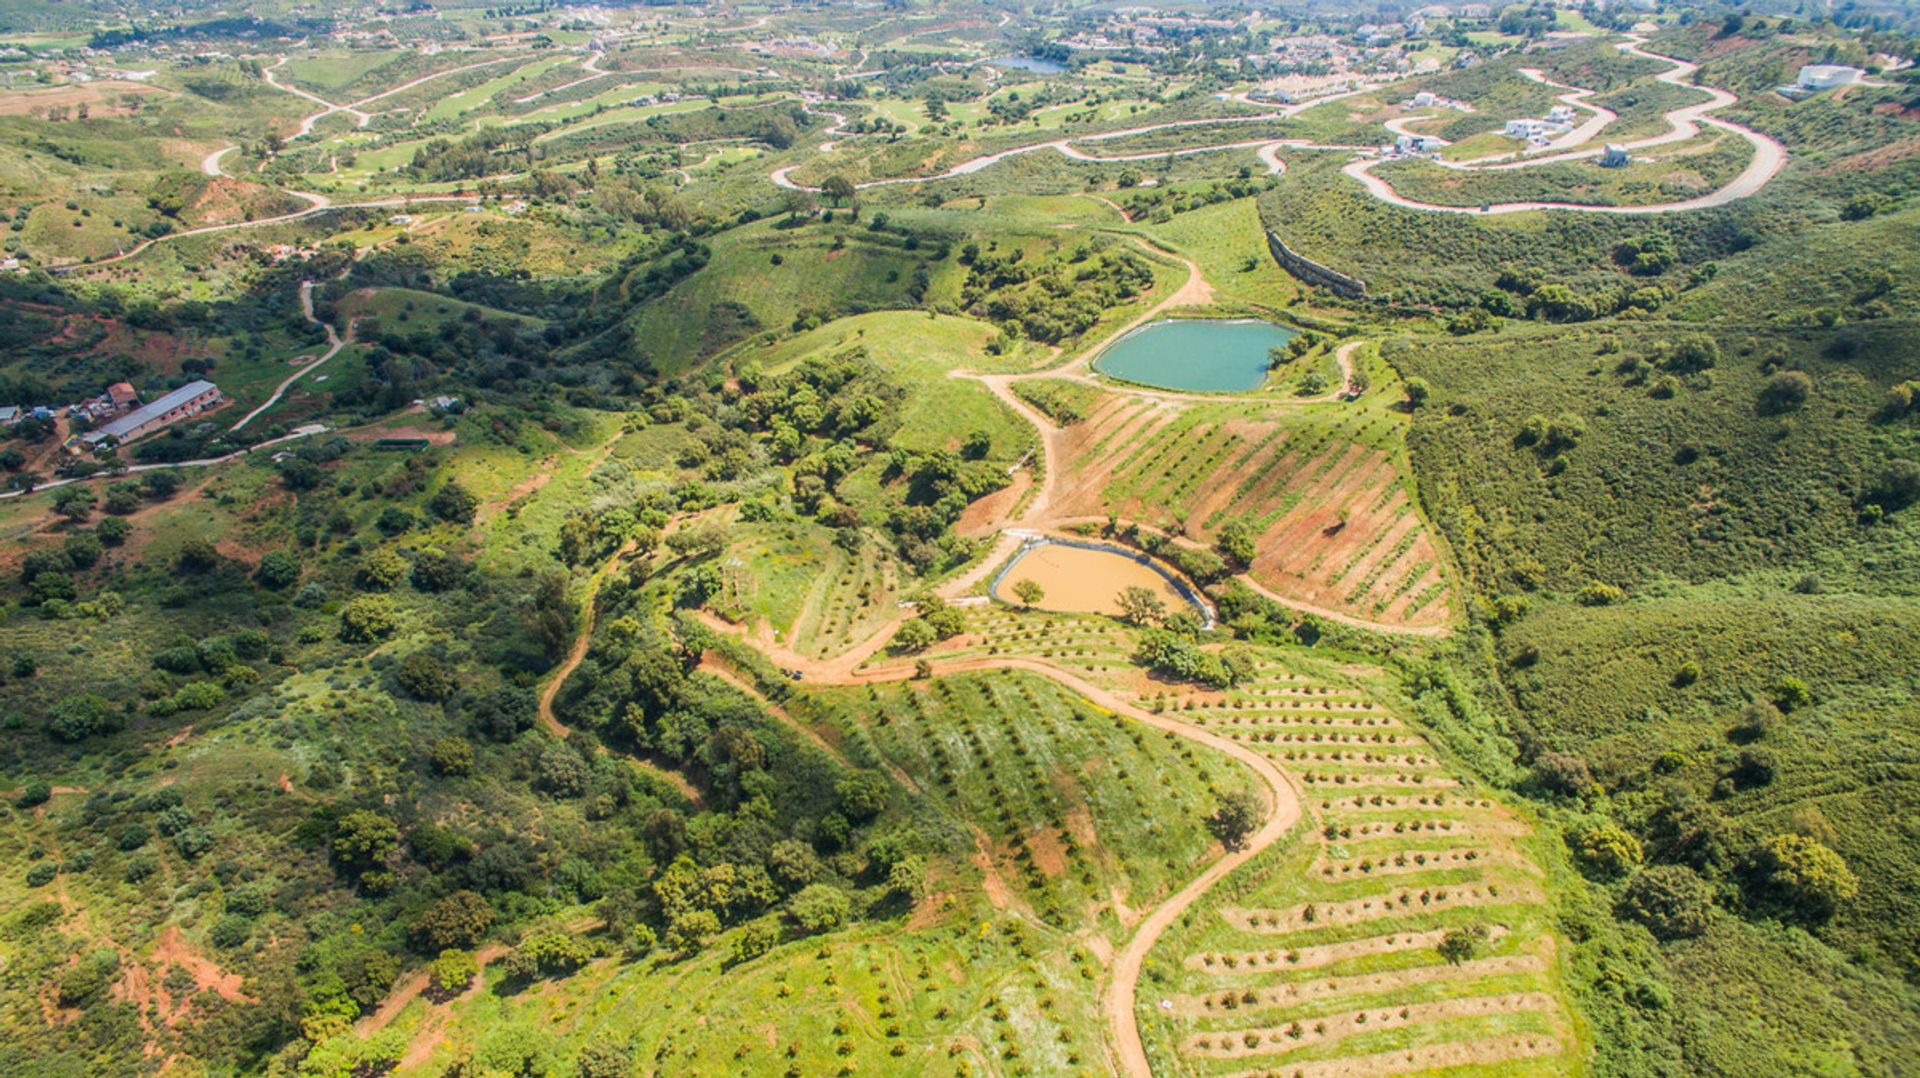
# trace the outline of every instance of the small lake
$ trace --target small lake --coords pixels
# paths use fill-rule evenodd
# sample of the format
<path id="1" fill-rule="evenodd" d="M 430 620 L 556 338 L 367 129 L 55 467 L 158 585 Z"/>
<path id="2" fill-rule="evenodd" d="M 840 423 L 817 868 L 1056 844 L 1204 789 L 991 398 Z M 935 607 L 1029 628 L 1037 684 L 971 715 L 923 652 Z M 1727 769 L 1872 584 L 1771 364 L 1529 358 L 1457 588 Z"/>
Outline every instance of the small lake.
<path id="1" fill-rule="evenodd" d="M 1030 56 L 1005 56 L 991 59 L 985 62 L 993 66 L 1019 69 L 1042 75 L 1062 74 L 1069 70 L 1066 66 L 1057 62 Z"/>
<path id="2" fill-rule="evenodd" d="M 1191 320 L 1158 321 L 1134 330 L 1101 353 L 1094 361 L 1094 369 L 1115 378 L 1157 388 L 1206 392 L 1244 392 L 1261 387 L 1270 367 L 1269 350 L 1284 345 L 1298 334 L 1296 330 L 1268 322 L 1249 320 Z"/>
<path id="3" fill-rule="evenodd" d="M 1014 586 L 1029 579 L 1041 585 L 1044 595 L 1033 606 L 1048 611 L 1120 615 L 1119 594 L 1128 587 L 1143 587 L 1157 595 L 1170 612 L 1187 606 L 1211 626 L 1215 612 L 1183 583 L 1144 554 L 1103 544 L 1062 539 L 1040 539 L 1029 542 L 992 581 L 988 591 L 1003 602 L 1020 604 Z"/>

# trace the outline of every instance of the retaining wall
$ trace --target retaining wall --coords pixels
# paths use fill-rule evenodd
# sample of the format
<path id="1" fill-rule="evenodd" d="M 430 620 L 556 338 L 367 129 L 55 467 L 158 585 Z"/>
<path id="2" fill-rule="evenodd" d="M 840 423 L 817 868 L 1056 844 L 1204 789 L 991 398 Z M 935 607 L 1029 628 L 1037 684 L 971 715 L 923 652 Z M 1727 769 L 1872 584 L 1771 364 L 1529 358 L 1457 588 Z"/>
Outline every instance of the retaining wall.
<path id="1" fill-rule="evenodd" d="M 1278 264 L 1294 276 L 1309 283 L 1327 288 L 1340 295 L 1350 298 L 1367 298 L 1366 282 L 1327 267 L 1294 252 L 1270 229 L 1267 236 L 1270 251 Z"/>

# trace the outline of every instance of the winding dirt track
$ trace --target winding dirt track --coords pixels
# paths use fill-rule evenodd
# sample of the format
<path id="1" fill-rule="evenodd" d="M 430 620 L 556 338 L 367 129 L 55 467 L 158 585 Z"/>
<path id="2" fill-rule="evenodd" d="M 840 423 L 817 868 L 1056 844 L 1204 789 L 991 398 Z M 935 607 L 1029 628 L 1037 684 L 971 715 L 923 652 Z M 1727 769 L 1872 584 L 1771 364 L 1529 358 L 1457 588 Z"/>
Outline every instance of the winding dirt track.
<path id="1" fill-rule="evenodd" d="M 1101 708 L 1134 722 L 1171 733 L 1231 757 L 1251 769 L 1264 783 L 1268 814 L 1261 828 L 1236 849 L 1228 851 L 1141 920 L 1123 949 L 1116 956 L 1102 1003 L 1119 1070 L 1133 1078 L 1152 1078 L 1136 1015 L 1138 982 L 1146 957 L 1160 937 L 1222 878 L 1287 835 L 1303 816 L 1297 789 L 1271 760 L 1245 745 L 1166 715 L 1154 714 L 1058 666 L 1032 658 L 995 656 L 932 663 L 934 676 L 1015 670 L 1043 676 Z M 844 686 L 905 681 L 917 675 L 913 665 L 900 663 L 854 671 L 787 652 L 779 658 L 799 671 L 805 683 Z M 742 630 L 708 615 L 702 619 L 721 630 L 737 634 Z"/>
<path id="2" fill-rule="evenodd" d="M 631 540 L 615 552 L 590 580 L 582 606 L 582 622 L 566 657 L 549 677 L 538 699 L 537 716 L 541 726 L 554 736 L 563 739 L 571 736 L 572 730 L 557 719 L 553 705 L 561 688 L 585 658 L 590 648 L 597 610 L 596 598 L 602 584 L 637 547 Z M 686 776 L 674 769 L 661 767 L 641 758 L 611 750 L 596 737 L 591 742 L 596 751 L 617 756 L 672 785 L 695 807 L 704 808 L 706 804 L 702 793 Z"/>
<path id="3" fill-rule="evenodd" d="M 316 359 L 292 374 L 280 383 L 269 398 L 234 424 L 229 430 L 239 431 L 255 418 L 278 402 L 292 385 L 333 358 L 354 338 L 354 325 L 350 322 L 347 333 L 343 338 L 330 323 L 317 318 L 312 300 L 313 282 L 305 279 L 300 285 L 300 299 L 304 315 L 307 320 L 322 327 L 329 342 L 329 348 Z M 347 270 L 342 271 L 342 278 L 353 268 L 350 261 Z"/>
<path id="4" fill-rule="evenodd" d="M 1745 126 L 1709 115 L 1738 102 L 1736 94 L 1691 82 L 1699 65 L 1643 49 L 1644 39 L 1630 34 L 1621 51 L 1674 65 L 1655 77 L 1658 81 L 1708 94 L 1708 100 L 1667 111 L 1668 132 L 1620 144 L 1631 151 L 1695 138 L 1703 125 L 1730 132 L 1752 143 L 1755 156 L 1737 177 L 1717 190 L 1687 200 L 1640 206 L 1603 206 L 1551 201 L 1521 201 L 1472 206 L 1451 206 L 1422 202 L 1399 195 L 1388 181 L 1371 171 L 1381 160 L 1367 157 L 1347 164 L 1342 171 L 1361 182 L 1373 197 L 1400 207 L 1431 212 L 1480 215 L 1494 215 L 1546 210 L 1615 214 L 1667 214 L 1722 206 L 1757 193 L 1781 171 L 1789 153 L 1780 141 Z M 1589 149 L 1511 160 L 1510 155 L 1465 162 L 1437 162 L 1443 167 L 1459 171 L 1487 171 L 1510 170 L 1598 157 L 1602 150 Z M 1592 92 L 1576 89 L 1560 99 L 1590 109 L 1599 108 L 1579 99 Z M 1598 137 L 1597 126 L 1587 137 Z M 1535 73 L 1537 81 L 1549 81 Z M 1574 133 L 1588 130 L 1590 123 Z"/>
<path id="5" fill-rule="evenodd" d="M 1747 127 L 1709 115 L 1739 101 L 1732 92 L 1692 83 L 1698 64 L 1644 50 L 1644 37 L 1626 34 L 1621 51 L 1673 65 L 1656 80 L 1709 94 L 1709 100 L 1667 111 L 1668 132 L 1621 144 L 1630 151 L 1693 138 L 1703 124 L 1735 134 L 1754 145 L 1754 158 L 1730 183 L 1708 194 L 1681 201 L 1637 206 L 1602 206 L 1552 201 L 1527 201 L 1468 206 L 1449 206 L 1422 202 L 1399 195 L 1389 182 L 1371 171 L 1383 158 L 1359 156 L 1341 169 L 1377 199 L 1406 209 L 1463 214 L 1494 215 L 1545 210 L 1621 214 L 1667 214 L 1722 206 L 1758 192 L 1783 169 L 1788 151 L 1778 140 Z M 1076 146 L 1185 127 L 1268 122 L 1345 97 L 1378 89 L 1370 85 L 1286 106 L 1274 106 L 1243 94 L 1231 95 L 1234 101 L 1272 110 L 1267 114 L 1173 121 L 1096 134 L 1063 137 L 979 155 L 937 174 L 870 180 L 853 185 L 858 189 L 927 183 L 973 174 L 1014 157 L 1048 149 L 1076 161 L 1110 163 L 1150 160 L 1251 148 L 1271 175 L 1286 171 L 1278 152 L 1283 149 L 1370 153 L 1372 147 L 1318 144 L 1299 138 L 1262 138 L 1129 155 L 1099 156 Z M 1594 115 L 1553 144 L 1555 148 L 1591 141 L 1617 118 L 1612 112 L 1585 100 L 1595 92 L 1554 82 L 1535 69 L 1521 72 L 1536 81 L 1569 91 L 1558 99 Z M 1444 167 L 1464 171 L 1517 169 L 1599 157 L 1601 149 L 1574 150 L 1542 156 L 1504 155 L 1464 162 L 1437 162 Z M 798 164 L 779 167 L 768 176 L 774 185 L 793 190 L 819 191 L 790 178 Z M 814 113 L 836 117 L 836 130 L 846 122 L 840 114 Z M 823 153 L 836 145 L 830 140 L 817 147 Z"/>

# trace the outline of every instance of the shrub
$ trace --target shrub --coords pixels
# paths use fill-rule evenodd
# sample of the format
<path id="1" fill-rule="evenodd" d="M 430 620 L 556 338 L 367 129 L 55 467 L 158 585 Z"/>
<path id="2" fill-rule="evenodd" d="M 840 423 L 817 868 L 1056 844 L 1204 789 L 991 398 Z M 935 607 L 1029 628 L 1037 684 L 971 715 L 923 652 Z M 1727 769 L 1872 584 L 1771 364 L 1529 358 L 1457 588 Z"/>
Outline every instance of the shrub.
<path id="1" fill-rule="evenodd" d="M 495 913 L 486 899 L 475 891 L 459 890 L 441 898 L 415 919 L 410 931 L 417 945 L 425 952 L 434 953 L 453 948 L 471 948 L 483 938 L 495 921 Z"/>
<path id="2" fill-rule="evenodd" d="M 25 874 L 25 881 L 29 887 L 38 888 L 51 883 L 57 875 L 58 868 L 53 862 L 44 860 L 34 863 Z"/>
<path id="3" fill-rule="evenodd" d="M 389 591 L 398 586 L 408 571 L 408 563 L 396 552 L 385 547 L 371 552 L 363 558 L 355 573 L 355 583 L 363 589 L 374 591 Z"/>
<path id="4" fill-rule="evenodd" d="M 454 735 L 437 739 L 429 749 L 428 758 L 435 771 L 447 776 L 465 776 L 472 772 L 475 761 L 474 751 L 470 742 Z"/>
<path id="5" fill-rule="evenodd" d="M 1810 687 L 1800 678 L 1792 676 L 1784 676 L 1775 682 L 1772 688 L 1772 700 L 1782 713 L 1790 712 L 1807 706 L 1813 702 Z"/>
<path id="6" fill-rule="evenodd" d="M 1798 409 L 1807 401 L 1813 389 L 1813 382 L 1810 376 L 1800 370 L 1787 370 L 1775 374 L 1761 391 L 1759 402 L 1761 410 L 1768 414 L 1778 414 Z"/>
<path id="7" fill-rule="evenodd" d="M 1228 850 L 1237 850 L 1243 847 L 1247 838 L 1257 829 L 1265 815 L 1262 800 L 1250 790 L 1240 789 L 1226 792 L 1220 796 L 1218 806 L 1208 822 L 1211 830 Z"/>
<path id="8" fill-rule="evenodd" d="M 1749 855 L 1749 866 L 1766 892 L 1808 918 L 1821 919 L 1831 915 L 1838 905 L 1857 896 L 1860 888 L 1859 881 L 1839 854 L 1815 840 L 1796 834 L 1778 834 L 1760 843 Z"/>
<path id="9" fill-rule="evenodd" d="M 544 976 L 558 976 L 570 973 L 584 965 L 591 957 L 591 949 L 587 943 L 561 932 L 548 930 L 531 934 L 504 960 L 503 967 L 508 977 L 517 980 L 530 980 Z"/>
<path id="10" fill-rule="evenodd" d="M 733 964 L 744 963 L 765 954 L 778 944 L 780 932 L 776 925 L 766 921 L 756 921 L 745 926 L 732 940 L 730 959 Z"/>
<path id="11" fill-rule="evenodd" d="M 1488 938 L 1489 932 L 1483 925 L 1452 927 L 1446 931 L 1437 947 L 1438 954 L 1450 964 L 1457 965 L 1473 958 L 1482 942 Z"/>
<path id="12" fill-rule="evenodd" d="M 272 551 L 263 556 L 255 571 L 255 579 L 264 587 L 274 590 L 281 590 L 293 585 L 300 576 L 301 566 L 297 555 L 290 551 Z"/>
<path id="13" fill-rule="evenodd" d="M 428 510 L 444 521 L 463 524 L 472 522 L 478 503 L 474 496 L 456 481 L 449 481 L 440 488 L 428 503 Z"/>
<path id="14" fill-rule="evenodd" d="M 1898 460 L 1887 465 L 1868 490 L 1867 501 L 1889 512 L 1906 507 L 1920 497 L 1920 463 L 1908 460 Z"/>
<path id="15" fill-rule="evenodd" d="M 1583 863 L 1604 877 L 1615 877 L 1640 866 L 1644 856 L 1640 842 L 1632 835 L 1615 824 L 1605 823 L 1589 827 L 1578 833 L 1572 845 L 1575 853 Z"/>
<path id="16" fill-rule="evenodd" d="M 384 595 L 363 595 L 352 600 L 341 609 L 339 635 L 342 640 L 352 643 L 365 643 L 389 636 L 397 627 L 398 621 L 396 609 L 391 599 Z"/>
<path id="17" fill-rule="evenodd" d="M 1618 587 L 1600 582 L 1591 582 L 1580 589 L 1575 598 L 1583 606 L 1604 606 L 1613 605 L 1624 600 L 1624 592 Z"/>
<path id="18" fill-rule="evenodd" d="M 1749 788 L 1767 785 L 1773 781 L 1777 768 L 1777 761 L 1773 753 L 1764 748 L 1753 747 L 1742 750 L 1737 757 L 1730 775 L 1738 785 Z"/>
<path id="19" fill-rule="evenodd" d="M 1709 886 L 1690 869 L 1683 866 L 1663 865 L 1649 868 L 1637 874 L 1624 890 L 1619 905 L 1621 914 L 1647 927 L 1657 938 L 1670 939 L 1696 936 L 1706 931 L 1711 919 L 1713 903 Z"/>
<path id="20" fill-rule="evenodd" d="M 804 930 L 810 933 L 830 931 L 845 923 L 851 911 L 851 900 L 844 890 L 830 884 L 816 883 L 803 888 L 790 900 L 788 910 L 796 923 Z"/>
<path id="21" fill-rule="evenodd" d="M 450 948 L 441 951 L 429 967 L 430 990 L 436 995 L 443 998 L 451 997 L 465 990 L 478 974 L 478 964 L 471 951 Z"/>
<path id="22" fill-rule="evenodd" d="M 394 670 L 395 681 L 408 696 L 418 700 L 433 702 L 444 700 L 451 694 L 454 687 L 454 676 L 439 659 L 427 652 L 415 652 L 401 661 Z"/>
<path id="23" fill-rule="evenodd" d="M 836 784 L 835 791 L 840 808 L 849 820 L 858 823 L 873 818 L 886 808 L 891 794 L 891 786 L 885 776 L 876 770 L 862 769 L 851 773 Z"/>
<path id="24" fill-rule="evenodd" d="M 937 634 L 933 628 L 924 618 L 916 617 L 903 622 L 892 639 L 892 646 L 902 652 L 915 652 L 923 650 L 937 641 Z"/>
<path id="25" fill-rule="evenodd" d="M 1540 755 L 1534 763 L 1534 778 L 1538 783 L 1551 792 L 1567 796 L 1581 796 L 1593 790 L 1595 783 L 1589 767 L 1585 760 L 1574 754 L 1548 752 Z"/>
<path id="26" fill-rule="evenodd" d="M 47 726 L 49 733 L 59 740 L 73 742 L 100 734 L 119 730 L 123 724 L 121 713 L 107 700 L 95 694 L 84 693 L 64 697 L 56 703 L 50 711 Z"/>
<path id="27" fill-rule="evenodd" d="M 251 934 L 252 927 L 248 918 L 229 913 L 218 918 L 209 932 L 208 939 L 214 946 L 224 949 L 237 948 L 245 944 Z"/>

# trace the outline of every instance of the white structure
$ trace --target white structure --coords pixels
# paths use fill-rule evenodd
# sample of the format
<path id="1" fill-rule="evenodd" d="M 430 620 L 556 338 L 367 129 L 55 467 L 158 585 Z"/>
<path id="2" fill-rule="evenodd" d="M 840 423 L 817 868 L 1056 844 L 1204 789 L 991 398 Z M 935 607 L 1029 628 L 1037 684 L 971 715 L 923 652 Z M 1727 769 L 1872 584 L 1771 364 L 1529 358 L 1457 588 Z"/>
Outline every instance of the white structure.
<path id="1" fill-rule="evenodd" d="M 1412 107 L 1419 108 L 1434 107 L 1438 101 L 1436 95 L 1429 91 L 1420 91 L 1415 94 L 1411 101 Z"/>
<path id="2" fill-rule="evenodd" d="M 1618 144 L 1607 144 L 1599 162 L 1602 167 L 1613 168 L 1625 167 L 1631 162 L 1626 148 Z"/>
<path id="3" fill-rule="evenodd" d="M 118 443 L 124 443 L 219 405 L 223 398 L 214 383 L 203 380 L 196 380 L 156 400 L 81 436 L 81 441 L 90 447 L 97 448 L 110 439 Z"/>
<path id="4" fill-rule="evenodd" d="M 1430 135 L 1399 135 L 1390 150 L 1393 154 L 1402 156 L 1431 154 L 1436 153 L 1447 144 L 1446 140 Z"/>
<path id="5" fill-rule="evenodd" d="M 1859 82 L 1864 75 L 1864 71 L 1859 68 L 1842 65 L 1811 64 L 1802 66 L 1796 78 L 1796 85 L 1811 90 L 1820 90 Z"/>
<path id="6" fill-rule="evenodd" d="M 1556 105 L 1548 111 L 1544 120 L 1550 125 L 1565 125 L 1569 130 L 1573 124 L 1574 116 L 1572 108 L 1566 105 Z"/>

